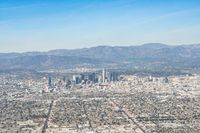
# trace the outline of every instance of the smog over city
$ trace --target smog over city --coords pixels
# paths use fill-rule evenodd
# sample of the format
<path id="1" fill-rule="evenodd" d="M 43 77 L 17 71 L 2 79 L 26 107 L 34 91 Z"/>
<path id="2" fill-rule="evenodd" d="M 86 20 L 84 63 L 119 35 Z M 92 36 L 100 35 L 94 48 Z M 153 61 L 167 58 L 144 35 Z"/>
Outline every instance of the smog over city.
<path id="1" fill-rule="evenodd" d="M 200 12 L 200 0 L 0 0 L 0 133 L 200 133 Z"/>

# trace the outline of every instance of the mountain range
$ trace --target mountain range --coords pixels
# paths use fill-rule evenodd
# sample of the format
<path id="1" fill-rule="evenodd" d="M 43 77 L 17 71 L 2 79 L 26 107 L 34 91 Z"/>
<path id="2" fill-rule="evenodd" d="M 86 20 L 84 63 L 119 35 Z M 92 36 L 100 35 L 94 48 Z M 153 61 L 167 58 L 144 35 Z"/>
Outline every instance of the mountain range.
<path id="1" fill-rule="evenodd" d="M 88 48 L 76 49 L 68 50 L 70 49 L 63 49 L 53 50 L 46 52 L 36 52 L 14 53 L 0 53 L 0 70 L 21 69 L 41 70 L 58 69 L 65 69 L 79 67 L 87 67 L 100 68 L 104 67 L 113 68 L 127 69 L 136 70 L 156 70 L 179 69 L 196 69 L 200 68 L 200 44 L 182 45 L 169 45 L 158 43 L 150 43 L 146 44 L 137 46 L 100 46 Z"/>

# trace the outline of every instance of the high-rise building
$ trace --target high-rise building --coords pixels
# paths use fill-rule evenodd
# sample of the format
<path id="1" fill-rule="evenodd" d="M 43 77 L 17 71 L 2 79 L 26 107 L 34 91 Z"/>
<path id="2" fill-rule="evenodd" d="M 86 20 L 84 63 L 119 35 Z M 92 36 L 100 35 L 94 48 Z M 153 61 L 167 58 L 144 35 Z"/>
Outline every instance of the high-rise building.
<path id="1" fill-rule="evenodd" d="M 163 81 L 165 82 L 163 83 L 168 83 L 169 81 L 169 80 L 166 76 Z"/>
<path id="2" fill-rule="evenodd" d="M 89 81 L 93 82 L 94 84 L 96 82 L 95 73 L 93 73 L 89 75 Z"/>
<path id="3" fill-rule="evenodd" d="M 48 79 L 48 87 L 52 87 L 52 80 L 50 76 Z"/>
<path id="4" fill-rule="evenodd" d="M 102 75 L 98 75 L 98 82 L 101 83 L 102 81 Z"/>
<path id="5" fill-rule="evenodd" d="M 64 81 L 62 82 L 66 82 L 66 77 L 64 76 L 62 80 Z"/>
<path id="6" fill-rule="evenodd" d="M 109 76 L 109 80 L 112 81 L 118 81 L 119 79 L 118 78 L 119 76 L 117 72 L 110 72 Z"/>
<path id="7" fill-rule="evenodd" d="M 73 75 L 73 80 L 75 83 L 76 84 L 82 83 L 81 82 L 81 75 Z"/>
<path id="8" fill-rule="evenodd" d="M 89 81 L 90 82 L 95 83 L 96 81 L 96 74 L 94 73 L 83 73 L 85 74 L 81 74 L 81 81 L 85 83 Z"/>
<path id="9" fill-rule="evenodd" d="M 106 70 L 104 68 L 102 71 L 102 82 L 104 83 L 106 80 Z"/>
<path id="10" fill-rule="evenodd" d="M 83 74 L 81 74 L 81 80 L 84 81 L 85 79 L 85 75 Z"/>

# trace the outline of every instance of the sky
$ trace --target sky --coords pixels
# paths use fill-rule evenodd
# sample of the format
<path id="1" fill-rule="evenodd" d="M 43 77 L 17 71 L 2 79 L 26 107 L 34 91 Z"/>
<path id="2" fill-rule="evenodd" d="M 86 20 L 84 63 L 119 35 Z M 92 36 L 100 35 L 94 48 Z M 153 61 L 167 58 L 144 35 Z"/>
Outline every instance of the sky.
<path id="1" fill-rule="evenodd" d="M 146 43 L 163 43 L 171 45 L 200 43 L 200 0 L 0 0 L 0 52 L 14 52 L 37 51 L 46 51 L 54 49 L 73 49 L 78 48 L 93 47 L 101 45 L 120 46 L 140 45 Z"/>

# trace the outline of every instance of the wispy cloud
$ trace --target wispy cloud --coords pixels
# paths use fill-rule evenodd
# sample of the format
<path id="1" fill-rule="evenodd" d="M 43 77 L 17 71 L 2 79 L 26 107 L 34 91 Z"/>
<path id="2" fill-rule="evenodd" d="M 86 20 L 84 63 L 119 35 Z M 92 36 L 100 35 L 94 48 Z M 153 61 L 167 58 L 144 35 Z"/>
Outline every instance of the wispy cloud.
<path id="1" fill-rule="evenodd" d="M 200 11 L 200 7 L 197 7 L 195 8 L 183 10 L 178 11 L 169 13 L 163 14 L 162 15 L 149 18 L 146 19 L 142 21 L 140 21 L 137 23 L 134 24 L 136 25 L 140 25 L 147 24 L 153 22 L 159 21 L 171 18 L 176 17 L 187 14 L 191 13 L 198 12 Z"/>
<path id="2" fill-rule="evenodd" d="M 0 10 L 11 10 L 20 9 L 29 8 L 40 7 L 47 6 L 47 4 L 43 3 L 44 4 L 41 3 L 39 4 L 34 4 L 24 5 L 12 6 L 4 7 L 0 7 Z"/>

